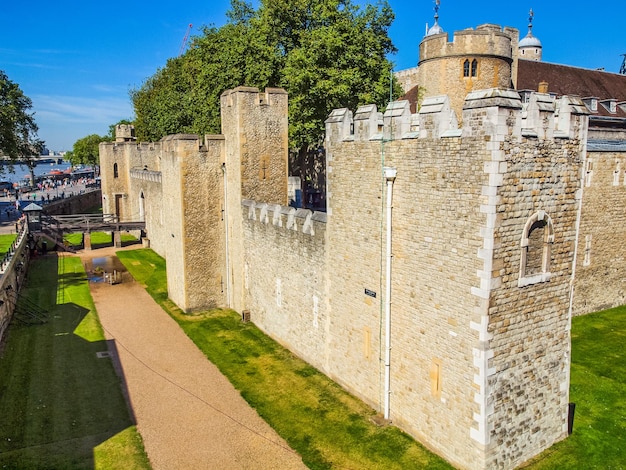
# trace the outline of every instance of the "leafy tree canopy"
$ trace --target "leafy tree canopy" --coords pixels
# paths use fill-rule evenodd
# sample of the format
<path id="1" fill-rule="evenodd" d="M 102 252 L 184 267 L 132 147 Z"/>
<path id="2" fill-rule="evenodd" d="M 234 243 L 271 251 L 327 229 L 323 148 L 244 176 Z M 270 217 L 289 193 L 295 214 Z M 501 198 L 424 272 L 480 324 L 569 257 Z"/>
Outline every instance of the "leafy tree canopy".
<path id="1" fill-rule="evenodd" d="M 64 158 L 74 165 L 80 164 L 93 165 L 99 164 L 99 146 L 100 142 L 108 141 L 112 140 L 107 136 L 101 136 L 97 134 L 92 134 L 77 140 L 74 144 L 72 151 L 66 153 Z"/>
<path id="2" fill-rule="evenodd" d="M 34 113 L 29 112 L 33 105 L 31 99 L 24 95 L 18 84 L 11 81 L 4 71 L 0 71 L 0 155 L 15 161 L 19 160 L 30 166 L 34 156 L 39 156 L 45 143 L 37 137 L 38 127 L 35 122 Z"/>
<path id="3" fill-rule="evenodd" d="M 386 1 L 360 8 L 348 0 L 261 0 L 257 10 L 244 0 L 232 0 L 227 23 L 221 27 L 204 27 L 200 36 L 193 37 L 189 49 L 184 55 L 171 59 L 139 88 L 130 92 L 136 114 L 135 129 L 139 140 L 157 140 L 168 134 L 180 132 L 204 134 L 220 132 L 220 96 L 223 91 L 242 85 L 259 87 L 284 87 L 290 95 L 290 144 L 294 149 L 320 145 L 324 132 L 324 122 L 332 109 L 340 107 L 355 109 L 360 104 L 376 103 L 382 109 L 388 101 L 392 64 L 386 57 L 396 51 L 387 33 L 395 16 Z M 394 81 L 394 98 L 401 94 L 400 86 Z"/>

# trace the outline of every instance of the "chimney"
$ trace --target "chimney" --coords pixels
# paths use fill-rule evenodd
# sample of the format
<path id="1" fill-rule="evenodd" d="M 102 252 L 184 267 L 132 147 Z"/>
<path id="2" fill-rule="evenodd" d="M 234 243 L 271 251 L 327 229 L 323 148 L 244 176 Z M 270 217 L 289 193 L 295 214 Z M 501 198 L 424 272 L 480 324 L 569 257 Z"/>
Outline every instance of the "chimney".
<path id="1" fill-rule="evenodd" d="M 540 93 L 547 94 L 548 92 L 548 82 L 544 81 L 543 81 L 538 84 L 538 92 Z"/>

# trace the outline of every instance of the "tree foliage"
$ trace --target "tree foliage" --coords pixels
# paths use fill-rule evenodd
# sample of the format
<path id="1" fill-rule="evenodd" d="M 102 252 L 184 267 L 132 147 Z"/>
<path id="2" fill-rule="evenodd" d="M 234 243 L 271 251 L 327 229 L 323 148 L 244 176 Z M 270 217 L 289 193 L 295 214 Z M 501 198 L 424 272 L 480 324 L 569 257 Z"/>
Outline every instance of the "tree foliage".
<path id="1" fill-rule="evenodd" d="M 20 160 L 28 165 L 33 160 L 32 156 L 39 156 L 45 143 L 37 137 L 38 127 L 35 122 L 34 113 L 30 112 L 32 105 L 31 99 L 24 95 L 18 84 L 11 81 L 4 71 L 0 71 L 0 155 L 15 161 Z"/>
<path id="2" fill-rule="evenodd" d="M 72 151 L 66 153 L 65 158 L 67 160 L 74 165 L 80 164 L 93 165 L 99 164 L 99 146 L 100 142 L 112 140 L 107 136 L 101 136 L 97 134 L 92 134 L 77 140 L 74 144 Z"/>
<path id="3" fill-rule="evenodd" d="M 101 136 L 97 134 L 92 134 L 77 140 L 73 145 L 73 149 L 65 154 L 65 159 L 74 165 L 80 164 L 91 165 L 99 165 L 99 145 L 101 142 L 114 141 L 116 137 L 116 126 L 122 124 L 134 124 L 134 122 L 126 119 L 122 119 L 116 123 L 109 126 L 109 132 L 107 135 Z"/>
<path id="4" fill-rule="evenodd" d="M 220 133 L 220 96 L 223 91 L 239 86 L 284 87 L 290 95 L 290 144 L 294 149 L 320 144 L 324 131 L 324 122 L 331 110 L 338 107 L 356 108 L 360 104 L 374 103 L 383 108 L 389 98 L 389 87 L 392 65 L 387 56 L 396 51 L 387 33 L 395 15 L 386 2 L 360 8 L 348 0 L 261 0 L 257 10 L 244 0 L 232 0 L 227 23 L 221 27 L 203 27 L 201 35 L 193 37 L 188 51 L 182 56 L 171 59 L 139 88 L 130 91 L 136 116 L 135 127 L 139 140 L 157 140 L 168 134 L 181 132 L 202 133 Z M 396 97 L 402 92 L 396 81 L 394 88 Z"/>

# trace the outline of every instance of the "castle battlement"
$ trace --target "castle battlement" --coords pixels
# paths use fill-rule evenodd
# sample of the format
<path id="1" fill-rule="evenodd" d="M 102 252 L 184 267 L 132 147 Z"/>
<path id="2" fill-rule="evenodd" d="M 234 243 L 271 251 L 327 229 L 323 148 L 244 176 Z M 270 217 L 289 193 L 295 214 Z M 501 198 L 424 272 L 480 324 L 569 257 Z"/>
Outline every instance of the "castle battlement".
<path id="1" fill-rule="evenodd" d="M 143 142 L 129 141 L 117 140 L 113 142 L 101 142 L 100 145 L 110 149 L 114 152 L 121 151 L 128 149 L 138 150 L 138 152 L 159 151 L 161 150 L 161 146 L 160 142 Z"/>
<path id="2" fill-rule="evenodd" d="M 258 203 L 252 200 L 243 200 L 242 205 L 245 214 L 247 207 L 247 219 L 265 224 L 271 224 L 276 227 L 284 228 L 290 231 L 300 231 L 305 234 L 313 236 L 316 232 L 316 228 L 321 228 L 320 224 L 326 224 L 327 220 L 327 214 L 323 212 L 311 211 L 307 209 L 298 209 L 288 206 L 284 206 L 277 204 Z"/>
<path id="3" fill-rule="evenodd" d="M 184 149 L 188 152 L 200 152 L 203 148 L 203 140 L 196 134 L 176 134 L 163 137 L 160 141 L 162 151 L 168 153 L 176 152 L 177 153 Z"/>
<path id="4" fill-rule="evenodd" d="M 583 139 L 587 128 L 586 117 L 589 113 L 581 99 L 574 96 L 564 96 L 557 99 L 548 94 L 532 93 L 524 96 L 525 103 L 517 90 L 494 88 L 471 92 L 466 96 L 463 106 L 463 126 L 459 126 L 448 95 L 427 97 L 424 101 L 418 113 L 411 115 L 409 101 L 396 101 L 389 104 L 384 114 L 379 113 L 375 105 L 360 106 L 354 114 L 346 108 L 333 110 L 326 121 L 326 143 L 346 141 L 365 141 L 465 137 L 489 135 L 494 136 L 509 136 L 545 139 L 563 138 L 570 139 Z"/>
<path id="5" fill-rule="evenodd" d="M 517 42 L 519 33 L 517 29 L 509 27 L 502 28 L 498 25 L 486 24 L 473 28 L 453 32 L 451 41 L 447 32 L 426 36 L 420 44 L 420 59 L 418 66 L 427 61 L 439 58 L 470 55 L 483 55 L 487 54 L 512 59 L 512 45 Z"/>
<path id="6" fill-rule="evenodd" d="M 148 170 L 147 165 L 142 168 L 131 168 L 129 173 L 131 178 L 152 182 L 158 183 L 162 183 L 162 171 Z"/>
<path id="7" fill-rule="evenodd" d="M 256 105 L 265 106 L 271 106 L 287 100 L 287 92 L 281 88 L 274 88 L 268 87 L 262 93 L 257 87 L 250 87 L 240 86 L 233 89 L 224 91 L 221 96 L 223 106 L 230 107 L 236 106 L 241 97 L 248 95 L 253 97 L 253 101 Z"/>
<path id="8" fill-rule="evenodd" d="M 130 124 L 117 124 L 115 130 L 116 142 L 128 142 L 136 140 L 134 126 Z"/>

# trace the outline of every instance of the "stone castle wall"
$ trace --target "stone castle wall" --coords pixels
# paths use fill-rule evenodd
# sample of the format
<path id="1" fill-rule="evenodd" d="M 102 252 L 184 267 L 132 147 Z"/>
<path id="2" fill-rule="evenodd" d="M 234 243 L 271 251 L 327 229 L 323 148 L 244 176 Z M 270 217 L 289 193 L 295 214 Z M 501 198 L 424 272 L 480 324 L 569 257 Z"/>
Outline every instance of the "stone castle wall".
<path id="1" fill-rule="evenodd" d="M 245 301 L 253 322 L 299 356 L 304 357 L 317 368 L 323 369 L 327 366 L 329 328 L 328 295 L 328 277 L 326 249 L 326 214 L 317 212 L 278 205 L 258 204 L 249 200 L 243 200 L 243 235 L 245 247 L 244 282 Z"/>
<path id="2" fill-rule="evenodd" d="M 129 141 L 125 142 L 107 142 L 101 143 L 99 149 L 101 162 L 107 162 L 101 166 L 101 182 L 103 190 L 103 214 L 117 214 L 121 221 L 130 221 L 139 220 L 140 216 L 139 194 L 130 192 L 131 182 L 130 170 L 147 168 L 153 170 L 158 169 L 158 158 L 161 150 L 160 143 L 139 143 Z"/>
<path id="3" fill-rule="evenodd" d="M 411 115 L 408 102 L 392 102 L 382 116 L 372 104 L 355 111 L 335 110 L 327 121 L 327 214 L 286 207 L 287 98 L 283 91 L 237 88 L 222 94 L 223 136 L 172 136 L 152 145 L 150 164 L 142 146 L 130 143 L 104 144 L 105 195 L 127 194 L 125 210 L 143 206 L 151 244 L 167 259 L 169 296 L 186 311 L 209 306 L 229 306 L 249 313 L 251 319 L 264 331 L 381 412 L 388 396 L 391 421 L 461 468 L 513 468 L 566 436 L 569 381 L 569 329 L 571 312 L 578 310 L 576 295 L 571 305 L 575 257 L 579 273 L 585 224 L 596 235 L 596 225 L 610 222 L 606 217 L 586 222 L 579 203 L 609 198 L 605 184 L 595 193 L 583 184 L 588 119 L 580 99 L 536 94 L 524 104 L 514 90 L 493 89 L 471 92 L 463 104 L 462 125 L 459 129 L 451 102 L 447 96 L 426 97 L 418 115 Z M 393 190 L 390 298 L 386 296 L 387 191 Z M 385 308 L 391 306 L 390 394 L 385 396 Z M 605 154 L 593 177 L 599 182 L 600 168 L 616 166 L 621 154 Z M 130 170 L 130 179 L 110 178 L 112 160 Z M 615 259 L 592 244 L 591 261 L 620 263 Z M 397 172 L 392 185 L 383 175 L 390 166 Z M 623 185 L 609 188 L 615 198 L 623 198 Z M 623 262 L 610 281 L 618 286 Z M 625 225 L 617 212 L 613 228 Z M 581 228 L 577 248 L 577 223 Z"/>
<path id="4" fill-rule="evenodd" d="M 103 199 L 104 213 L 115 213 L 115 202 L 116 196 L 122 204 L 120 216 L 122 220 L 144 220 L 151 248 L 168 260 L 168 296 L 185 311 L 225 304 L 225 290 L 223 208 L 223 193 L 221 165 L 223 161 L 223 138 L 219 136 L 206 136 L 204 143 L 197 135 L 181 135 L 167 136 L 158 143 L 140 144 L 130 141 L 101 144 L 100 151 L 102 163 Z M 114 165 L 117 165 L 118 176 L 114 177 Z"/>
<path id="5" fill-rule="evenodd" d="M 626 198 L 626 145 L 621 144 L 621 150 L 605 144 L 590 142 L 587 162 L 583 171 L 584 187 L 576 269 L 575 289 L 573 313 L 578 315 L 626 304 L 626 213 L 624 209 Z"/>
<path id="6" fill-rule="evenodd" d="M 513 467 L 566 435 L 569 292 L 578 202 L 575 196 L 578 189 L 585 127 L 581 120 L 574 139 L 551 140 L 541 143 L 534 137 L 522 137 L 529 125 L 521 119 L 521 102 L 510 94 L 490 92 L 478 97 L 464 113 L 462 136 L 441 139 L 435 134 L 384 142 L 368 136 L 347 133 L 352 119 L 336 118 L 327 133 L 336 138 L 327 146 L 329 173 L 328 253 L 333 262 L 330 281 L 331 330 L 331 350 L 340 359 L 330 364 L 327 373 L 380 410 L 381 405 L 380 362 L 368 363 L 369 352 L 377 359 L 383 355 L 381 324 L 384 282 L 384 192 L 383 166 L 392 166 L 397 170 L 393 201 L 393 221 L 391 415 L 393 421 L 462 468 Z M 528 220 L 540 211 L 558 219 L 549 257 L 549 274 L 519 286 L 522 237 Z M 420 134 L 434 118 L 420 117 Z M 364 289 L 376 291 L 376 298 L 367 295 Z M 524 382 L 519 377 L 535 377 Z"/>

